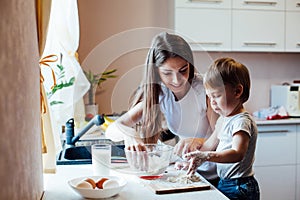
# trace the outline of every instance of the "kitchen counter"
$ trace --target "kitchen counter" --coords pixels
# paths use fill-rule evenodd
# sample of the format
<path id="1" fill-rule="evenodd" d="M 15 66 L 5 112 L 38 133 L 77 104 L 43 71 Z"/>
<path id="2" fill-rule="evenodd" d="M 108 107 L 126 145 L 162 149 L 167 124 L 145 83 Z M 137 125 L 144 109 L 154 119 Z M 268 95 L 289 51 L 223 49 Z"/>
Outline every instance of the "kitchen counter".
<path id="1" fill-rule="evenodd" d="M 256 124 L 259 125 L 278 125 L 293 124 L 300 124 L 300 118 L 289 118 L 287 119 L 271 120 L 258 119 L 254 119 L 256 120 Z"/>
<path id="2" fill-rule="evenodd" d="M 179 193 L 169 194 L 165 194 L 159 195 L 154 193 L 147 185 L 147 180 L 143 180 L 134 175 L 122 173 L 116 169 L 110 171 L 110 175 L 121 176 L 127 180 L 127 184 L 119 194 L 108 199 L 129 200 L 135 199 L 154 200 L 152 199 L 159 200 L 170 199 L 175 200 L 190 199 L 221 200 L 225 200 L 229 199 L 212 186 L 209 190 L 198 191 Z M 72 179 L 83 176 L 92 176 L 93 174 L 92 165 L 88 164 L 83 165 L 58 165 L 57 167 L 56 174 L 44 174 L 44 190 L 45 192 L 42 200 L 56 200 L 60 199 L 69 200 L 80 200 L 84 199 L 76 193 L 70 187 L 67 182 Z"/>

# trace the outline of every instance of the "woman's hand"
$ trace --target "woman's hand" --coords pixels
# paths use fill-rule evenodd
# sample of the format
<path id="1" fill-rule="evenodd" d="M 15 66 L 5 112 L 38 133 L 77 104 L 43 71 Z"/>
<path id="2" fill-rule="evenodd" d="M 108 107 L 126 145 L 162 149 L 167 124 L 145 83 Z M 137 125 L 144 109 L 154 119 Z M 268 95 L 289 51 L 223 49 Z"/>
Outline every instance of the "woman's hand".
<path id="1" fill-rule="evenodd" d="M 126 149 L 125 152 L 127 160 L 131 167 L 133 167 L 138 170 L 145 171 L 147 171 L 148 170 L 149 162 L 146 152 L 146 148 L 141 138 L 140 138 L 136 136 L 126 136 L 124 137 L 125 149 Z"/>
<path id="2" fill-rule="evenodd" d="M 143 142 L 142 139 L 137 136 L 131 136 L 128 135 L 124 136 L 124 141 L 125 147 L 127 150 L 138 151 L 144 151 L 146 150 Z"/>
<path id="3" fill-rule="evenodd" d="M 145 148 L 145 146 L 139 145 L 137 146 L 132 146 L 131 149 L 129 149 L 125 150 L 126 157 L 128 162 L 130 166 L 137 170 L 142 171 L 148 171 L 149 165 L 149 161 L 146 149 Z M 143 148 L 144 150 L 142 150 Z"/>
<path id="4" fill-rule="evenodd" d="M 183 155 L 190 152 L 194 151 L 199 150 L 204 142 L 204 139 L 202 138 L 184 138 L 186 139 L 182 139 L 175 145 L 174 150 L 174 154 L 175 154 L 181 157 Z"/>

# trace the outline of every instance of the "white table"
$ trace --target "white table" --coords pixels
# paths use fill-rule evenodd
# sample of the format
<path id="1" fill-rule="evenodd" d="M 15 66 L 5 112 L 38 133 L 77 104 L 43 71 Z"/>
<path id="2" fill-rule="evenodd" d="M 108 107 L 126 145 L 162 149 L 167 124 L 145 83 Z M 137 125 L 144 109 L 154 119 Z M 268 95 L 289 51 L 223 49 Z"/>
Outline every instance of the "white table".
<path id="1" fill-rule="evenodd" d="M 120 176 L 126 179 L 127 184 L 119 194 L 108 199 L 125 200 L 141 199 L 146 200 L 159 200 L 170 199 L 174 200 L 191 199 L 220 200 L 227 200 L 227 198 L 220 192 L 212 186 L 210 190 L 199 191 L 159 195 L 154 193 L 146 184 L 147 180 L 143 180 L 134 175 L 127 174 L 121 173 L 119 170 L 115 169 L 110 171 L 110 175 Z M 93 174 L 92 165 L 88 164 L 89 165 L 58 165 L 56 174 L 44 174 L 44 190 L 45 192 L 42 200 L 79 200 L 83 198 L 73 191 L 68 185 L 67 181 L 77 177 L 86 176 L 92 176 Z"/>

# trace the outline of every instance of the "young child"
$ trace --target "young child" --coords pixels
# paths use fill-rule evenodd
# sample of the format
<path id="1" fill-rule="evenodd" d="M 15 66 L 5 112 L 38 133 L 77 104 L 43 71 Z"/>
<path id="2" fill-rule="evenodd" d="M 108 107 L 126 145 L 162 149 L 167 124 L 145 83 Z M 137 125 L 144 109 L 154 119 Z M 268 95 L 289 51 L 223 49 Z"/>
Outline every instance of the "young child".
<path id="1" fill-rule="evenodd" d="M 251 116 L 245 109 L 243 105 L 249 98 L 250 82 L 250 78 L 248 70 L 244 65 L 230 58 L 219 58 L 209 68 L 204 78 L 204 85 L 212 107 L 221 117 L 217 121 L 214 133 L 211 136 L 203 145 L 200 150 L 185 154 L 185 158 L 190 162 L 187 174 L 192 175 L 204 161 L 217 162 L 217 172 L 220 178 L 217 188 L 229 198 L 243 200 L 249 199 L 254 200 L 258 200 L 260 196 L 258 183 L 254 177 L 253 164 L 256 145 L 257 133 L 257 128 L 255 123 Z"/>

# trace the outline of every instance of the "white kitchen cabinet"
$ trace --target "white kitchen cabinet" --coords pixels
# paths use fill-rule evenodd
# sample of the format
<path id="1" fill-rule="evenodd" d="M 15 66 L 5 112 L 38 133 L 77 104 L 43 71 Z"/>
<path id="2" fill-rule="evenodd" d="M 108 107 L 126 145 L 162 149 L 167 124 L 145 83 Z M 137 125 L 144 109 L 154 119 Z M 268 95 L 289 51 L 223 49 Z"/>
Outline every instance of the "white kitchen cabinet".
<path id="1" fill-rule="evenodd" d="M 297 162 L 296 162 L 299 166 L 300 164 L 300 125 L 297 125 Z M 299 170 L 299 174 L 300 175 L 300 172 Z M 300 178 L 300 176 L 299 175 L 299 178 Z M 300 189 L 300 184 L 299 187 Z"/>
<path id="2" fill-rule="evenodd" d="M 296 125 L 266 125 L 262 126 L 258 126 L 258 130 L 259 132 L 257 142 L 256 150 L 255 161 L 254 165 L 259 166 L 291 165 L 295 165 L 296 163 L 297 140 Z"/>
<path id="3" fill-rule="evenodd" d="M 300 166 L 298 163 L 297 167 L 297 171 L 296 182 L 296 200 L 299 200 L 300 198 Z"/>
<path id="4" fill-rule="evenodd" d="M 210 8 L 217 9 L 215 8 L 226 9 L 231 9 L 231 0 L 176 0 L 175 3 L 175 7 L 178 8 Z"/>
<path id="5" fill-rule="evenodd" d="M 178 34 L 183 35 L 191 45 L 193 50 L 208 51 L 265 52 L 300 52 L 300 28 L 299 24 L 300 14 L 300 0 L 242 0 L 238 1 L 222 0 L 175 0 L 175 30 Z"/>
<path id="6" fill-rule="evenodd" d="M 255 174 L 255 178 L 257 179 L 260 189 L 260 200 L 295 200 L 295 192 L 296 188 L 295 185 L 296 179 L 295 175 L 296 171 L 296 166 L 287 165 L 283 165 L 281 166 L 255 166 L 254 168 Z"/>
<path id="7" fill-rule="evenodd" d="M 257 51 L 255 52 L 263 51 L 280 52 L 284 51 L 285 34 L 284 25 L 284 11 L 256 10 L 232 10 L 232 50 L 235 51 Z"/>
<path id="8" fill-rule="evenodd" d="M 217 0 L 213 1 L 209 0 L 176 0 L 175 5 L 175 28 L 176 32 L 184 37 L 189 43 L 192 49 L 192 50 L 207 51 L 231 51 L 231 0 Z"/>
<path id="9" fill-rule="evenodd" d="M 300 0 L 285 0 L 286 2 L 286 10 L 289 11 L 300 11 Z"/>
<path id="10" fill-rule="evenodd" d="M 286 33 L 285 40 L 286 46 L 285 48 L 287 52 L 300 52 L 300 28 L 299 24 L 300 16 L 300 0 L 286 0 L 286 16 L 285 25 Z"/>
<path id="11" fill-rule="evenodd" d="M 228 9 L 210 9 L 196 8 L 192 9 L 186 8 L 176 8 L 175 28 L 176 32 L 184 37 L 189 43 L 192 49 L 192 50 L 207 51 L 231 51 L 231 11 Z"/>
<path id="12" fill-rule="evenodd" d="M 257 143 L 254 166 L 255 176 L 259 183 L 261 194 L 261 200 L 270 200 L 268 199 L 277 200 L 288 199 L 295 200 L 296 196 L 297 168 L 297 126 L 292 124 L 290 125 L 258 125 L 258 134 Z"/>
<path id="13" fill-rule="evenodd" d="M 239 1 L 234 0 L 233 1 L 232 5 L 234 9 L 245 9 L 250 10 L 248 9 L 259 10 L 279 10 L 283 11 L 285 8 L 285 1 L 281 0 L 237 0 Z"/>

